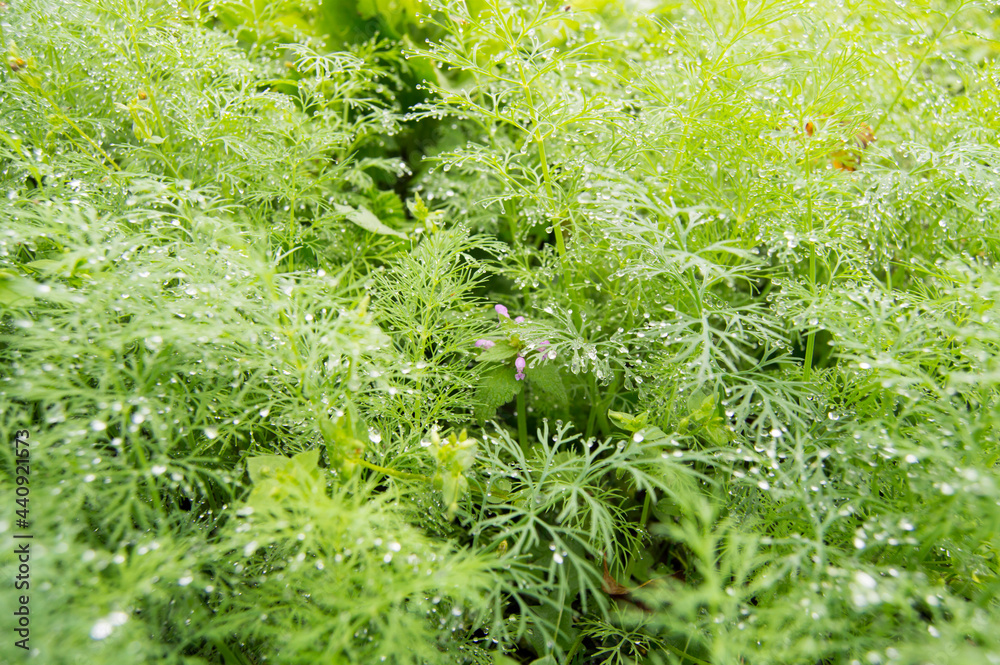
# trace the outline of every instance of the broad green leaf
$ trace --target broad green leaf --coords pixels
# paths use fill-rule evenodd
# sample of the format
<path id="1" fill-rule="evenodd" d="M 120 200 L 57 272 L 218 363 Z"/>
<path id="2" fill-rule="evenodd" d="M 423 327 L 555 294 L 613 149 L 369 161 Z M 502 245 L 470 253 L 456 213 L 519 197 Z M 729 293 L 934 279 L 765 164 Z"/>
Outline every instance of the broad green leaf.
<path id="1" fill-rule="evenodd" d="M 388 235 L 406 239 L 405 235 L 383 224 L 373 213 L 363 206 L 360 206 L 356 209 L 340 204 L 334 204 L 335 209 L 353 223 L 362 228 L 370 232 L 380 235 Z"/>
<path id="2" fill-rule="evenodd" d="M 521 383 L 514 378 L 514 368 L 505 366 L 499 366 L 484 374 L 475 395 L 480 404 L 476 410 L 477 417 L 481 422 L 494 416 L 497 408 L 510 401 L 522 387 Z"/>
<path id="3" fill-rule="evenodd" d="M 558 646 L 564 650 L 568 650 L 580 631 L 573 626 L 573 610 L 567 606 L 560 612 L 558 608 L 548 604 L 544 604 L 537 607 L 534 621 L 535 629 L 529 632 L 526 639 L 539 656 L 544 657 L 532 662 L 547 665 L 556 665 L 557 662 L 551 654 L 552 646 L 546 643 L 541 624 L 545 624 L 546 630 L 554 632 Z"/>
<path id="4" fill-rule="evenodd" d="M 28 278 L 23 277 L 4 271 L 0 271 L 0 305 L 11 306 L 25 306 L 33 303 L 35 295 L 38 294 L 40 285 Z"/>
<path id="5" fill-rule="evenodd" d="M 485 350 L 477 359 L 481 362 L 494 362 L 503 361 L 512 358 L 517 355 L 517 349 L 505 341 L 499 341 L 493 346 Z"/>
<path id="6" fill-rule="evenodd" d="M 487 502 L 494 503 L 501 503 L 510 499 L 512 486 L 510 480 L 502 477 L 493 482 L 490 486 L 490 492 L 487 498 Z"/>
<path id="7" fill-rule="evenodd" d="M 292 459 L 293 463 L 299 468 L 312 474 L 319 468 L 318 462 L 320 452 L 318 448 L 314 448 L 297 454 Z"/>
<path id="8" fill-rule="evenodd" d="M 407 202 L 407 206 L 415 219 L 420 222 L 424 222 L 430 213 L 431 212 L 422 199 L 418 191 L 415 195 L 414 199 Z"/>
<path id="9" fill-rule="evenodd" d="M 258 484 L 264 480 L 275 476 L 277 472 L 287 470 L 292 463 L 292 459 L 278 455 L 261 455 L 252 457 L 247 460 L 247 469 L 251 480 L 254 484 Z"/>
<path id="10" fill-rule="evenodd" d="M 609 410 L 608 417 L 617 427 L 633 433 L 645 428 L 648 420 L 648 413 L 646 412 L 636 415 Z"/>
<path id="11" fill-rule="evenodd" d="M 256 484 L 268 479 L 272 479 L 281 472 L 290 473 L 301 471 L 308 475 L 314 475 L 318 468 L 319 454 L 319 449 L 315 448 L 298 454 L 291 458 L 279 455 L 261 455 L 249 458 L 247 462 L 247 469 L 252 482 Z"/>
<path id="12" fill-rule="evenodd" d="M 256 509 L 269 510 L 281 510 L 280 506 L 285 502 L 291 500 L 300 500 L 304 496 L 314 496 L 325 492 L 325 483 L 322 470 L 318 466 L 319 450 L 315 448 L 298 454 L 291 458 L 278 455 L 264 455 L 251 458 L 247 461 L 248 471 L 255 485 L 247 499 L 247 503 Z"/>
<path id="13" fill-rule="evenodd" d="M 554 402 L 562 404 L 569 400 L 557 365 L 549 363 L 541 363 L 536 366 L 527 370 L 526 375 L 532 387 L 537 389 Z"/>

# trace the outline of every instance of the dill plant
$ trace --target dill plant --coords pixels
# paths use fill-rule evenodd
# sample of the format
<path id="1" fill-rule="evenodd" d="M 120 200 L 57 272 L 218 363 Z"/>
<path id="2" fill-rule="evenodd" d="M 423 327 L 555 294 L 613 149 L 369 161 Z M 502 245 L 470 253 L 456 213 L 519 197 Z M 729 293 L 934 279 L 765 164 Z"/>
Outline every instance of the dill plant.
<path id="1" fill-rule="evenodd" d="M 695 2 L 674 4 L 519 1 L 391 3 L 27 1 L 0 9 L 7 66 L 0 82 L 3 235 L 0 239 L 0 403 L 5 441 L 22 428 L 31 431 L 32 652 L 0 644 L 10 662 L 421 663 L 897 664 L 998 662 L 998 364 L 996 9 L 980 2 Z M 10 581 L 15 527 L 1 515 L 0 561 Z M 14 455 L 4 447 L 2 489 L 13 488 Z"/>

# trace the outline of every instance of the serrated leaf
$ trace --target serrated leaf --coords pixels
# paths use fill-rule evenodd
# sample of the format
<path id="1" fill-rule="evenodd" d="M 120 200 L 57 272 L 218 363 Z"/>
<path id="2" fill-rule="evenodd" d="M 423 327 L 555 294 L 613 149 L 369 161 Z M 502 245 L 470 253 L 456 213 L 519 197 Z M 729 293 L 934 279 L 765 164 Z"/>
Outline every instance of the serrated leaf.
<path id="1" fill-rule="evenodd" d="M 314 448 L 297 454 L 292 459 L 293 463 L 301 469 L 306 471 L 315 476 L 319 467 L 319 456 L 320 452 L 318 448 Z"/>
<path id="2" fill-rule="evenodd" d="M 319 426 L 325 442 L 330 461 L 336 466 L 343 462 L 344 457 L 358 457 L 362 455 L 368 439 L 368 428 L 353 402 L 348 400 L 343 414 L 333 421 L 325 415 L 319 419 Z"/>
<path id="3" fill-rule="evenodd" d="M 493 482 L 490 487 L 490 492 L 487 496 L 487 503 L 502 503 L 510 499 L 512 486 L 511 482 L 506 478 L 501 477 Z"/>
<path id="4" fill-rule="evenodd" d="M 318 465 L 320 450 L 315 448 L 289 458 L 279 455 L 260 455 L 247 460 L 247 468 L 254 485 L 253 489 L 247 499 L 247 504 L 259 510 L 275 510 L 282 503 L 293 497 L 305 495 L 314 495 L 324 491 L 325 485 L 322 471 Z"/>
<path id="5" fill-rule="evenodd" d="M 607 415 L 613 424 L 622 429 L 634 433 L 644 428 L 648 420 L 648 413 L 646 412 L 636 415 L 609 410 Z"/>
<path id="6" fill-rule="evenodd" d="M 446 515 L 449 519 L 453 518 L 458 506 L 458 500 L 468 491 L 468 480 L 462 475 L 446 474 L 440 476 L 442 497 L 442 501 L 446 507 Z"/>
<path id="7" fill-rule="evenodd" d="M 420 222 L 424 222 L 430 213 L 430 211 L 418 193 L 417 192 L 413 200 L 407 202 L 407 206 L 414 218 Z"/>
<path id="8" fill-rule="evenodd" d="M 261 455 L 252 457 L 247 460 L 247 470 L 253 483 L 257 484 L 265 480 L 274 478 L 279 472 L 292 473 L 299 470 L 310 476 L 318 476 L 319 449 L 315 448 L 297 454 L 291 458 L 279 455 Z"/>
<path id="9" fill-rule="evenodd" d="M 645 441 L 649 443 L 654 443 L 662 440 L 667 439 L 667 435 L 663 430 L 656 426 L 647 426 L 640 429 Z"/>
<path id="10" fill-rule="evenodd" d="M 62 269 L 65 262 L 48 259 L 41 259 L 23 264 L 24 269 L 29 269 L 33 272 L 39 272 L 48 274 L 55 273 Z"/>
<path id="11" fill-rule="evenodd" d="M 27 263 L 21 266 L 29 272 L 66 277 L 82 276 L 89 277 L 90 271 L 87 262 L 87 256 L 81 252 L 74 252 L 61 255 L 60 260 L 42 259 Z"/>
<path id="12" fill-rule="evenodd" d="M 23 277 L 4 271 L 0 271 L 0 305 L 11 306 L 15 305 L 24 306 L 32 304 L 35 296 L 39 291 L 39 284 L 28 278 Z"/>
<path id="13" fill-rule="evenodd" d="M 537 389 L 543 393 L 551 400 L 561 404 L 568 401 L 568 396 L 557 366 L 553 364 L 542 363 L 527 370 L 526 375 L 533 388 Z"/>
<path id="14" fill-rule="evenodd" d="M 669 522 L 675 518 L 680 517 L 682 513 L 681 506 L 677 503 L 675 499 L 669 497 L 665 497 L 656 502 L 653 507 L 652 512 L 655 519 L 661 522 Z"/>
<path id="15" fill-rule="evenodd" d="M 733 440 L 733 435 L 727 428 L 716 422 L 709 422 L 705 427 L 703 431 L 704 436 L 714 445 L 719 446 L 725 446 Z"/>
<path id="16" fill-rule="evenodd" d="M 360 206 L 356 209 L 340 204 L 334 204 L 335 209 L 353 223 L 362 228 L 370 232 L 380 235 L 388 235 L 406 239 L 405 235 L 385 225 L 369 210 L 363 206 Z"/>
<path id="17" fill-rule="evenodd" d="M 252 483 L 258 484 L 267 479 L 274 477 L 277 472 L 286 470 L 292 465 L 292 459 L 278 455 L 261 455 L 252 457 L 247 460 L 247 469 Z"/>
<path id="18" fill-rule="evenodd" d="M 481 422 L 494 416 L 497 408 L 510 401 L 518 392 L 523 385 L 514 378 L 514 369 L 506 366 L 501 366 L 493 369 L 483 375 L 476 393 L 477 400 L 480 404 L 476 410 L 477 417 Z"/>
<path id="19" fill-rule="evenodd" d="M 547 603 L 534 608 L 534 616 L 531 621 L 535 626 L 535 630 L 529 632 L 526 639 L 541 658 L 533 662 L 547 665 L 557 663 L 551 653 L 552 647 L 546 643 L 543 631 L 554 633 L 558 646 L 564 650 L 568 650 L 580 631 L 572 625 L 573 612 L 567 608 L 560 612 L 558 608 Z"/>
<path id="20" fill-rule="evenodd" d="M 505 341 L 499 341 L 493 346 L 485 350 L 477 359 L 481 362 L 495 362 L 507 360 L 517 355 L 517 349 Z"/>

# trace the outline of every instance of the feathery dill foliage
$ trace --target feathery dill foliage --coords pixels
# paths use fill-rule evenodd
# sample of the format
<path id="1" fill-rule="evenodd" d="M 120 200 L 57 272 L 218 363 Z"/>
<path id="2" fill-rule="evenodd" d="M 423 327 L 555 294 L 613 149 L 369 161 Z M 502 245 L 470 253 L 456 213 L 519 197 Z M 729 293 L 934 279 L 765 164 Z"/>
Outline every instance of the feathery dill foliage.
<path id="1" fill-rule="evenodd" d="M 478 663 L 724 665 L 1000 663 L 1000 441 L 999 117 L 997 7 L 977 2 L 794 1 L 657 3 L 511 0 L 401 2 L 21 0 L 0 5 L 0 220 L 0 435 L 30 430 L 31 652 L 0 643 L 4 663 Z M 15 514 L 11 497 L 0 516 L 1 593 L 13 596 Z M 2 447 L 0 488 L 13 498 L 14 447 Z"/>

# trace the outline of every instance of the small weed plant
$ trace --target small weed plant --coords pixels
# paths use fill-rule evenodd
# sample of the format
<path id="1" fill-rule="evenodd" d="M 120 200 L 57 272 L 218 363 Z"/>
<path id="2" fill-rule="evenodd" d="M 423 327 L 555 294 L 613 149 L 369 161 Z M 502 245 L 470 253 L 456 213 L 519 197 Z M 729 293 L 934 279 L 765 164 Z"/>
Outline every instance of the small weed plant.
<path id="1" fill-rule="evenodd" d="M 487 665 L 1000 665 L 1000 63 L 1000 9 L 985 1 L 621 0 L 5 0 L 0 10 L 0 497 L 0 562 L 3 608 L 30 606 L 30 637 L 4 608 L 0 661 L 49 665 L 477 664 Z M 18 578 L 26 535 L 30 534 L 30 579 Z"/>

